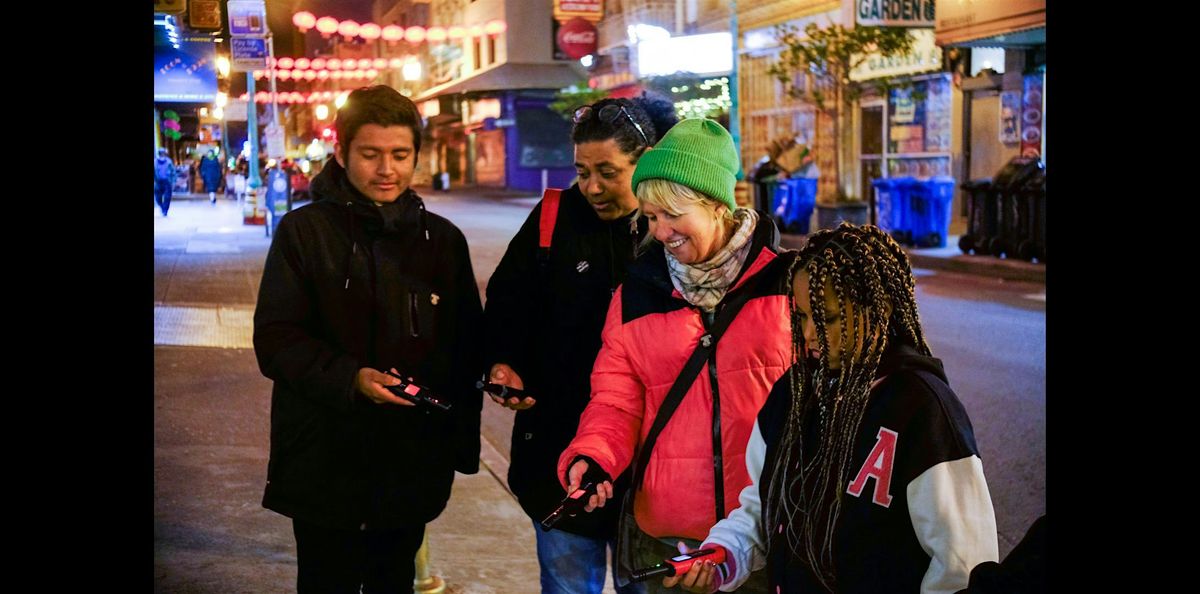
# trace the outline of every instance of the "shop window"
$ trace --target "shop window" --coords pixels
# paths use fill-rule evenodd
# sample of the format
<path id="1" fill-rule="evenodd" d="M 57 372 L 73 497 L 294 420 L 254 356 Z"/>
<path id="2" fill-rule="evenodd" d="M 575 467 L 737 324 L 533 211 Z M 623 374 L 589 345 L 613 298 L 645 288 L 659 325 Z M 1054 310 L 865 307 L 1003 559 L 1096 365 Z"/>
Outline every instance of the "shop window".
<path id="1" fill-rule="evenodd" d="M 480 69 L 483 65 L 481 53 L 481 44 L 479 39 L 475 38 L 473 41 L 473 54 L 474 62 L 473 60 L 474 69 Z"/>
<path id="2" fill-rule="evenodd" d="M 519 148 L 519 163 L 520 167 L 539 168 L 550 168 L 571 167 L 574 162 L 574 148 L 570 141 L 571 122 L 544 108 L 530 108 L 522 109 L 518 107 L 516 114 L 516 125 Z"/>
<path id="3" fill-rule="evenodd" d="M 971 65 L 970 76 L 974 77 L 984 70 L 989 69 L 1001 74 L 1005 72 L 1005 50 L 1002 48 L 971 48 Z"/>
<path id="4" fill-rule="evenodd" d="M 496 50 L 496 36 L 488 36 L 488 64 L 492 64 L 496 63 L 497 59 Z"/>

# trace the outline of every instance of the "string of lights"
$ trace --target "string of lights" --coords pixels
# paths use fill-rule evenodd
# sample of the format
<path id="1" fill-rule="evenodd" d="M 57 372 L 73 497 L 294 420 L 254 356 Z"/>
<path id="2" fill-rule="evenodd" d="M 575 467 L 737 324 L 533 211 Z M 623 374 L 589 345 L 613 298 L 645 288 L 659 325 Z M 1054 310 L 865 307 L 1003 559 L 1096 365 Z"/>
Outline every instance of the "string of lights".
<path id="1" fill-rule="evenodd" d="M 424 42 L 440 43 L 449 40 L 454 41 L 465 38 L 499 35 L 507 30 L 507 23 L 502 20 L 490 20 L 485 23 L 468 26 L 453 26 L 445 27 L 437 26 L 425 27 L 417 26 L 401 27 L 397 25 L 382 26 L 370 22 L 361 24 L 353 20 L 340 20 L 329 16 L 317 17 L 310 12 L 302 11 L 293 14 L 292 22 L 302 34 L 314 28 L 325 38 L 337 34 L 348 40 L 358 37 L 368 41 L 380 39 L 390 43 L 405 41 L 416 44 Z"/>

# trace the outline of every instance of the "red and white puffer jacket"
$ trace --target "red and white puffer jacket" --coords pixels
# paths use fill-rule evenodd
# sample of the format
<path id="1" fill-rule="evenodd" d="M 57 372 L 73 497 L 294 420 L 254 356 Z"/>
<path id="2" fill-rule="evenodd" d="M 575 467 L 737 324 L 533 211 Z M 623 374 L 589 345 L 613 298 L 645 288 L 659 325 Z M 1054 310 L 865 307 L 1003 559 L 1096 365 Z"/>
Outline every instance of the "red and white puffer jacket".
<path id="1" fill-rule="evenodd" d="M 700 371 L 654 445 L 640 490 L 635 494 L 634 511 L 640 529 L 651 536 L 704 539 L 712 525 L 738 506 L 738 493 L 751 482 L 743 459 L 757 415 L 774 383 L 791 365 L 792 357 L 787 259 L 793 252 L 778 252 L 778 232 L 767 216 L 760 216 L 744 269 L 722 304 L 742 290 L 756 291 L 729 326 L 715 349 L 716 374 L 711 373 L 711 359 Z M 579 431 L 558 460 L 558 475 L 564 487 L 567 470 L 578 455 L 589 457 L 613 478 L 632 464 L 667 393 L 706 330 L 701 311 L 685 301 L 671 283 L 662 247 L 657 245 L 631 265 L 626 281 L 613 295 L 602 336 L 603 344 L 591 373 L 592 396 L 580 419 Z M 722 473 L 722 516 L 717 518 L 715 469 L 718 456 Z M 714 442 L 719 440 L 721 451 L 714 453 Z"/>

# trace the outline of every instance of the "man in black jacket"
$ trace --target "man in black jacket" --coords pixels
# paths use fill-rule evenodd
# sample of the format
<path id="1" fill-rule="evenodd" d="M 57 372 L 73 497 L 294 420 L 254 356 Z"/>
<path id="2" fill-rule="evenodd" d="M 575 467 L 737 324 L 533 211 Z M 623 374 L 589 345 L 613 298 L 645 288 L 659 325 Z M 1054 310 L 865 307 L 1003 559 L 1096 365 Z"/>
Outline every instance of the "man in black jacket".
<path id="1" fill-rule="evenodd" d="M 273 381 L 270 456 L 263 506 L 293 519 L 301 592 L 408 592 L 412 592 L 415 554 L 422 542 L 425 524 L 438 516 L 448 500 L 455 472 L 478 473 L 481 396 L 472 383 L 482 369 L 477 350 L 481 306 L 464 236 L 450 221 L 426 211 L 421 198 L 409 188 L 421 142 L 421 120 L 414 104 L 392 88 L 378 86 L 354 90 L 338 113 L 336 153 L 310 186 L 314 201 L 282 218 L 267 257 L 255 313 L 254 346 L 261 372 Z M 385 370 L 407 379 L 451 405 L 447 411 L 399 397 L 387 388 L 403 384 Z"/>
<path id="2" fill-rule="evenodd" d="M 605 581 L 606 547 L 612 544 L 619 505 L 565 519 L 548 533 L 537 526 L 566 495 L 556 477 L 557 457 L 575 435 L 580 416 L 590 397 L 590 373 L 601 344 L 601 333 L 611 297 L 633 259 L 639 238 L 645 235 L 646 221 L 635 218 L 638 201 L 629 183 L 638 158 L 676 120 L 670 102 L 642 97 L 635 99 L 605 99 L 575 112 L 573 136 L 578 183 L 561 193 L 557 203 L 545 199 L 535 207 L 509 246 L 487 286 L 485 358 L 491 382 L 524 389 L 530 396 L 495 401 L 517 411 L 512 435 L 509 486 L 536 527 L 542 593 L 600 593 Z M 542 222 L 543 210 L 555 207 L 554 223 Z M 539 240 L 542 233 L 552 233 L 548 248 Z M 620 594 L 639 591 L 633 586 L 617 589 Z M 629 480 L 624 477 L 615 484 L 619 491 Z"/>

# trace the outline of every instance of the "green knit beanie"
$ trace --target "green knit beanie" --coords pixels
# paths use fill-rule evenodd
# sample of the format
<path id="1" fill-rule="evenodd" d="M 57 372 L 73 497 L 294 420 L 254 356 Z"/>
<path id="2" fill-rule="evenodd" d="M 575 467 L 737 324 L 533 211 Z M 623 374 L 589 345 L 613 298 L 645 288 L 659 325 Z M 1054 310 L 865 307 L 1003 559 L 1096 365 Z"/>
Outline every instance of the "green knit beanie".
<path id="1" fill-rule="evenodd" d="M 638 160 L 631 184 L 635 190 L 641 181 L 651 179 L 663 179 L 675 182 L 707 195 L 723 203 L 733 212 L 736 208 L 734 193 L 737 174 L 740 168 L 739 158 L 730 133 L 716 121 L 704 118 L 684 119 L 674 125 L 659 141 Z"/>

